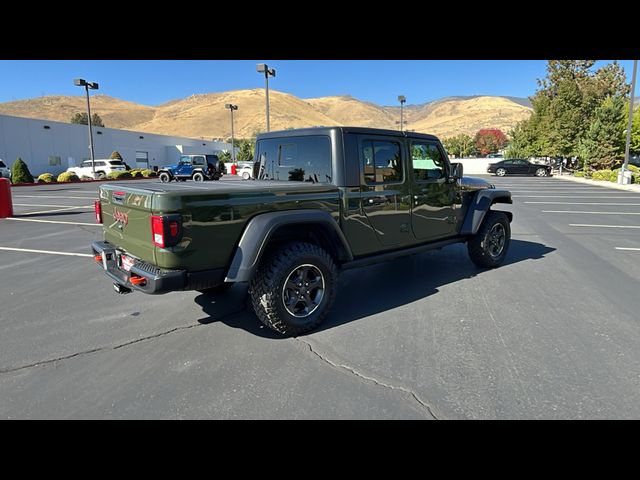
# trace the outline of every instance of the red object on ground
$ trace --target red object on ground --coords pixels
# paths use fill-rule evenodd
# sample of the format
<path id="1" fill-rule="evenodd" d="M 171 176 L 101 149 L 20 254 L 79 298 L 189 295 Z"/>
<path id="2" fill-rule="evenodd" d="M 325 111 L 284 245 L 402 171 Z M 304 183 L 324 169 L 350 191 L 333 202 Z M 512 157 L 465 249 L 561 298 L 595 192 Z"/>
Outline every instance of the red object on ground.
<path id="1" fill-rule="evenodd" d="M 0 218 L 5 218 L 13 216 L 13 207 L 12 202 L 10 181 L 4 178 L 0 178 Z"/>
<path id="2" fill-rule="evenodd" d="M 231 174 L 233 175 L 237 175 L 237 166 L 236 164 L 232 164 L 231 167 Z"/>

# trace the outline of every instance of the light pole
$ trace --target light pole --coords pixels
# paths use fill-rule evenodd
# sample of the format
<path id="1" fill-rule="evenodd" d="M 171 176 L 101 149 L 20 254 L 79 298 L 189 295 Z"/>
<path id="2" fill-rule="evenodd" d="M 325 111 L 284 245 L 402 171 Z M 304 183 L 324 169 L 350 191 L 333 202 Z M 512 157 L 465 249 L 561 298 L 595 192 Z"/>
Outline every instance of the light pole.
<path id="1" fill-rule="evenodd" d="M 264 73 L 266 85 L 266 129 L 268 133 L 270 131 L 269 108 L 269 98 L 268 77 L 276 77 L 276 70 L 273 68 L 269 69 L 267 64 L 257 64 L 257 72 Z"/>
<path id="2" fill-rule="evenodd" d="M 89 94 L 89 89 L 96 90 L 100 87 L 97 82 L 88 82 L 83 79 L 74 79 L 74 85 L 76 86 L 85 87 L 87 102 L 88 121 L 89 135 L 89 146 L 91 157 L 93 178 L 96 179 L 95 167 L 94 150 L 92 136 L 92 129 L 91 116 Z"/>
<path id="3" fill-rule="evenodd" d="M 401 107 L 401 112 L 400 127 L 400 131 L 403 131 L 403 105 L 406 101 L 406 97 L 403 95 L 399 95 L 398 98 L 399 103 L 400 101 Z"/>
<path id="4" fill-rule="evenodd" d="M 637 60 L 634 60 L 634 65 L 632 77 L 631 91 L 630 95 L 629 116 L 627 132 L 626 138 L 625 153 L 625 160 L 621 169 L 621 174 L 619 178 L 619 183 L 624 183 L 625 170 L 628 168 L 629 159 L 630 155 L 630 144 L 633 122 L 633 111 L 635 91 L 636 80 L 637 74 Z"/>
<path id="5" fill-rule="evenodd" d="M 235 166 L 236 163 L 236 159 L 234 143 L 234 129 L 233 112 L 238 109 L 237 105 L 229 104 L 225 104 L 225 108 L 229 109 L 231 114 L 231 129 L 232 151 L 232 161 Z"/>

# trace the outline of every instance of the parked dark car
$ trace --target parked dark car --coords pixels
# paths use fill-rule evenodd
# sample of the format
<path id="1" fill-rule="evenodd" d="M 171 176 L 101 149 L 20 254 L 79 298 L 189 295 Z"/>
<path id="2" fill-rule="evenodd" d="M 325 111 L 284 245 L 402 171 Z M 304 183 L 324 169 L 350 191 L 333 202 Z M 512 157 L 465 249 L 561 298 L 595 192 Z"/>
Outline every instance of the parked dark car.
<path id="1" fill-rule="evenodd" d="M 487 171 L 488 173 L 492 173 L 498 176 L 513 175 L 534 175 L 540 177 L 550 176 L 551 174 L 552 167 L 548 165 L 535 164 L 523 159 L 507 159 L 496 163 L 489 164 Z"/>

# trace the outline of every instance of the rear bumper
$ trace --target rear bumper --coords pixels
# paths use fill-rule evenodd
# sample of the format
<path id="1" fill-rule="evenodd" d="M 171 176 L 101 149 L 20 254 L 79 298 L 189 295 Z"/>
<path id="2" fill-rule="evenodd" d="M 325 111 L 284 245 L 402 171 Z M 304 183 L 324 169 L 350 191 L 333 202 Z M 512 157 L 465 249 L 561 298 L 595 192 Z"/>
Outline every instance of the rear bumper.
<path id="1" fill-rule="evenodd" d="M 107 276 L 120 285 L 149 294 L 163 294 L 173 291 L 203 289 L 214 287 L 224 282 L 225 269 L 219 269 L 194 272 L 188 272 L 184 270 L 169 270 L 161 268 L 143 261 L 137 260 L 128 272 L 118 266 L 118 251 L 114 246 L 105 241 L 92 242 L 91 247 L 95 260 L 103 269 Z"/>

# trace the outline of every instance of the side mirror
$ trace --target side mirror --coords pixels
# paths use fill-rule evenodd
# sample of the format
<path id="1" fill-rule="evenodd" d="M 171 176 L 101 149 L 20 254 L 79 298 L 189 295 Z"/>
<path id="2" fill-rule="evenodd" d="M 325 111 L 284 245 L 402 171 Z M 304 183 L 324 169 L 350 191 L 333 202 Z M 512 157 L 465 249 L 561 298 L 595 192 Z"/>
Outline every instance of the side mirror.
<path id="1" fill-rule="evenodd" d="M 461 163 L 452 163 L 451 166 L 450 181 L 455 181 L 461 179 L 463 176 L 463 164 Z"/>

